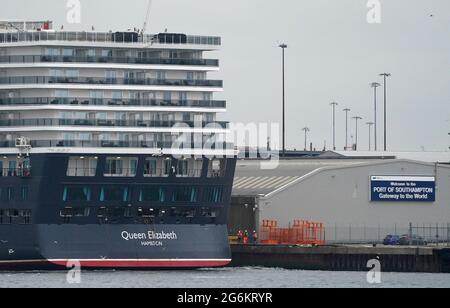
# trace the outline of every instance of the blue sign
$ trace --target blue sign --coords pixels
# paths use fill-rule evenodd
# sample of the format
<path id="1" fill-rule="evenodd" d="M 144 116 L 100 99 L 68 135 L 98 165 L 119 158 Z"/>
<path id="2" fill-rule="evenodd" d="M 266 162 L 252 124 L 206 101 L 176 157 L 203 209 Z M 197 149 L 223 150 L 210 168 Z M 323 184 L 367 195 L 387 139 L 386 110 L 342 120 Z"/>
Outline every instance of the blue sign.
<path id="1" fill-rule="evenodd" d="M 436 202 L 436 181 L 435 177 L 393 176 L 371 176 L 371 201 L 376 202 Z"/>

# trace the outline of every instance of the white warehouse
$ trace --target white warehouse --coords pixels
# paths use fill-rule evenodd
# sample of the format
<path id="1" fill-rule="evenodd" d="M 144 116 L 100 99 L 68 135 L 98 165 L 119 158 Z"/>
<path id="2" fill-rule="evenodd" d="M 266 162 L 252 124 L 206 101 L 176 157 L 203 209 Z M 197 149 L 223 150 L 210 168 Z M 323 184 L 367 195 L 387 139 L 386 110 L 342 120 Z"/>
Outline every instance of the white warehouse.
<path id="1" fill-rule="evenodd" d="M 422 236 L 430 242 L 435 240 L 448 241 L 450 234 L 450 166 L 446 164 L 425 162 L 406 159 L 386 159 L 348 158 L 340 157 L 331 159 L 328 153 L 326 158 L 282 160 L 275 170 L 261 170 L 260 161 L 250 160 L 239 161 L 234 186 L 232 208 L 230 216 L 230 231 L 233 235 L 237 230 L 259 229 L 265 219 L 276 221 L 280 227 L 289 228 L 295 219 L 324 223 L 327 243 L 372 242 L 381 242 L 386 235 L 393 234 L 400 235 L 413 233 Z"/>

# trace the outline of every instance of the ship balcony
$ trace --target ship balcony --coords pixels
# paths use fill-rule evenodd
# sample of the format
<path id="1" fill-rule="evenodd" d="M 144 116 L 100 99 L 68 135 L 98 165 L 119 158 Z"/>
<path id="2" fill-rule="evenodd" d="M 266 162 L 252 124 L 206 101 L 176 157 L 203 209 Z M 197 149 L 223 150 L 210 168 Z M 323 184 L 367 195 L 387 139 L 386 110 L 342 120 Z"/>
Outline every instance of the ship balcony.
<path id="1" fill-rule="evenodd" d="M 147 165 L 144 169 L 144 177 L 148 177 L 150 178 L 154 177 L 158 178 L 165 177 L 169 177 L 170 170 L 167 169 L 169 168 L 148 168 Z"/>
<path id="2" fill-rule="evenodd" d="M 0 127 L 50 127 L 73 126 L 104 127 L 127 127 L 150 128 L 171 128 L 177 125 L 181 128 L 187 127 L 192 128 L 207 128 L 215 129 L 219 128 L 227 130 L 229 122 L 206 122 L 184 121 L 151 121 L 135 120 L 131 121 L 121 120 L 85 119 L 67 119 L 45 118 L 41 118 L 39 119 L 24 119 L 0 120 Z"/>
<path id="3" fill-rule="evenodd" d="M 159 150 L 164 149 L 170 149 L 175 145 L 171 142 L 140 141 L 135 142 L 133 141 L 125 141 L 105 140 L 101 141 L 81 140 L 31 140 L 30 144 L 32 148 L 63 147 L 98 148 L 138 148 Z M 213 150 L 234 150 L 235 148 L 233 143 L 220 143 L 218 144 L 207 145 L 207 148 Z M 191 143 L 193 144 L 186 143 L 176 146 L 177 149 L 204 149 L 204 144 Z M 0 141 L 0 148 L 15 148 L 16 146 L 15 142 L 11 141 Z"/>
<path id="4" fill-rule="evenodd" d="M 155 35 L 150 34 L 142 36 L 135 32 L 118 32 L 114 33 L 108 32 L 95 32 L 47 31 L 13 31 L 15 32 L 0 33 L 0 43 L 42 42 L 44 44 L 49 41 L 55 41 L 75 43 L 80 42 L 92 43 L 133 44 L 148 44 L 149 47 L 153 44 L 164 45 L 196 45 L 216 47 L 221 45 L 221 37 L 187 35 L 181 34 L 163 33 Z"/>
<path id="5" fill-rule="evenodd" d="M 67 176 L 74 177 L 94 177 L 96 174 L 96 168 L 68 168 L 67 171 Z"/>
<path id="6" fill-rule="evenodd" d="M 27 178 L 31 177 L 31 168 L 2 168 L 4 169 L 0 169 L 0 177 L 14 177 Z"/>
<path id="7" fill-rule="evenodd" d="M 200 108 L 207 108 L 222 109 L 226 108 L 226 101 L 206 100 L 171 100 L 149 99 L 99 99 L 76 97 L 78 98 L 48 98 L 36 97 L 34 98 L 12 98 L 0 99 L 0 106 L 5 105 L 5 106 L 20 105 L 20 106 L 27 105 L 72 105 L 89 106 L 124 107 L 167 107 Z"/>
<path id="8" fill-rule="evenodd" d="M 143 79 L 135 78 L 104 78 L 82 77 L 62 77 L 40 76 L 26 76 L 22 77 L 6 77 L 0 78 L 0 84 L 73 84 L 96 85 L 110 85 L 155 86 L 205 87 L 214 87 L 223 88 L 223 81 L 219 80 L 199 80 L 177 79 L 153 79 L 147 78 Z"/>
<path id="9" fill-rule="evenodd" d="M 219 67 L 219 60 L 213 59 L 183 59 L 179 58 L 175 59 L 163 58 L 151 58 L 129 57 L 110 57 L 88 56 L 58 56 L 36 55 L 14 55 L 12 56 L 0 56 L 0 63 L 14 64 L 31 63 L 81 63 L 126 64 L 153 65 L 166 65 L 189 66 L 196 66 Z"/>
<path id="10" fill-rule="evenodd" d="M 103 176 L 106 177 L 137 177 L 137 168 L 115 168 L 113 169 L 105 169 Z M 67 176 L 72 177 L 94 177 L 96 174 L 96 168 L 68 168 L 67 172 Z M 170 176 L 171 172 L 170 170 L 165 168 L 161 168 L 149 169 L 145 168 L 143 175 L 146 178 L 166 178 Z M 194 168 L 192 169 L 174 170 L 175 177 L 180 178 L 200 178 L 202 175 L 202 168 Z"/>

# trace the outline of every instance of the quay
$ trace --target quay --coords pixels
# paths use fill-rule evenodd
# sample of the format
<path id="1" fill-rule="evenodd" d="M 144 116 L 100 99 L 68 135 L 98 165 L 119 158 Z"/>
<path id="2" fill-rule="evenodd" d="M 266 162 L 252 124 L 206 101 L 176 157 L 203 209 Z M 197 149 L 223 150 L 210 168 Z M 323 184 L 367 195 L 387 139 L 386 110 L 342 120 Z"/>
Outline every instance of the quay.
<path id="1" fill-rule="evenodd" d="M 416 247 L 358 246 L 327 246 L 307 247 L 283 245 L 243 245 L 235 244 L 231 246 L 233 260 L 230 266 L 235 267 L 253 266 L 279 268 L 305 270 L 338 271 L 366 271 L 370 270 L 367 265 L 369 260 L 378 259 L 380 262 L 382 272 L 391 272 L 442 273 L 450 273 L 450 248 L 426 247 Z"/>

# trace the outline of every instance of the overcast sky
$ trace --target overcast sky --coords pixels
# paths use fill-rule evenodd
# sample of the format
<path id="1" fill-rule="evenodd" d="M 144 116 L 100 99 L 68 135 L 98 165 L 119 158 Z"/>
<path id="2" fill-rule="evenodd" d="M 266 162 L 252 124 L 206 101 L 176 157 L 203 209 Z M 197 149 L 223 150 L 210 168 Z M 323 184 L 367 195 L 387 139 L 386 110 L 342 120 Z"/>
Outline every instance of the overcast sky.
<path id="1" fill-rule="evenodd" d="M 228 100 L 229 111 L 225 119 L 236 122 L 256 122 L 281 121 L 281 52 L 277 46 L 280 41 L 289 44 L 287 52 L 287 142 L 289 147 L 303 148 L 302 126 L 311 127 L 311 140 L 317 148 L 322 148 L 325 140 L 331 145 L 332 137 L 330 101 L 336 101 L 340 104 L 337 115 L 337 146 L 342 149 L 345 139 L 344 107 L 352 108 L 352 117 L 356 114 L 364 118 L 362 124 L 373 120 L 373 92 L 369 85 L 373 81 L 382 82 L 377 74 L 387 71 L 393 74 L 389 81 L 389 149 L 394 150 L 448 150 L 450 126 L 450 0 L 382 0 L 382 24 L 367 24 L 368 0 L 153 0 L 150 25 L 150 33 L 162 32 L 166 27 L 171 32 L 184 32 L 190 34 L 222 36 L 223 40 L 222 51 L 209 56 L 221 58 L 222 72 L 211 77 L 225 80 L 225 92 L 217 97 Z M 66 29 L 90 29 L 94 24 L 97 30 L 120 30 L 132 27 L 142 27 L 148 0 L 82 0 L 82 25 L 69 25 L 66 20 L 66 0 L 2 0 L 0 18 L 9 19 L 53 19 L 57 28 L 64 24 Z M 368 149 L 368 127 L 360 125 L 360 149 Z M 379 125 L 379 145 L 382 143 L 382 121 Z M 382 103 L 380 99 L 379 119 L 382 119 Z M 350 132 L 354 134 L 354 122 Z"/>

